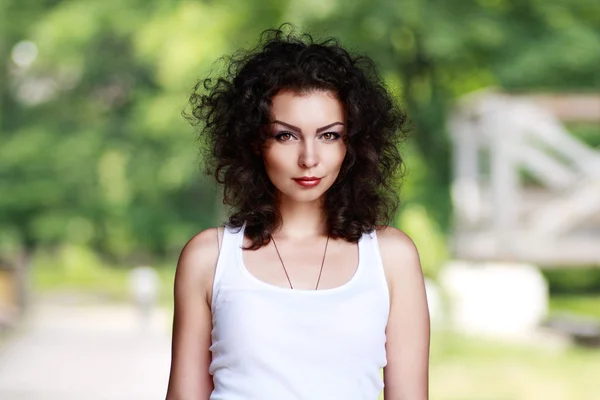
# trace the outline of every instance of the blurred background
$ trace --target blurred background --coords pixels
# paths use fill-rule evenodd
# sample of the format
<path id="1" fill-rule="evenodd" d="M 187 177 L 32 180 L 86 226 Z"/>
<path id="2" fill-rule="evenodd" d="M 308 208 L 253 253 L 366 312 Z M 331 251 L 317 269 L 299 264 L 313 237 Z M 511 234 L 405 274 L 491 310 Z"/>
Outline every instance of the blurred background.
<path id="1" fill-rule="evenodd" d="M 222 222 L 224 213 L 216 186 L 202 174 L 195 133 L 180 115 L 196 80 L 219 71 L 218 57 L 254 45 L 261 31 L 288 21 L 318 37 L 336 36 L 349 48 L 374 58 L 387 85 L 411 116 L 412 138 L 402 147 L 408 165 L 400 212 L 394 224 L 408 233 L 419 248 L 426 277 L 432 322 L 431 391 L 432 400 L 484 399 L 507 400 L 599 399 L 597 373 L 600 369 L 600 65 L 600 3 L 596 0 L 345 0 L 223 0 L 219 1 L 97 0 L 0 0 L 0 399 L 164 399 L 169 368 L 173 276 L 178 254 L 191 235 Z"/>

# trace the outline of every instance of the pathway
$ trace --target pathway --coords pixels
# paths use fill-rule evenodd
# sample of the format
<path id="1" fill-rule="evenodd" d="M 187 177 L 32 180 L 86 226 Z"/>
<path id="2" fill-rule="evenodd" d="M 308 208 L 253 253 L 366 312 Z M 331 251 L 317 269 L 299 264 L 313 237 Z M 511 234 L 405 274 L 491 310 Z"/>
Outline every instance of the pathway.
<path id="1" fill-rule="evenodd" d="M 36 308 L 23 328 L 23 332 L 10 340 L 0 351 L 0 400 L 139 400 L 164 399 L 167 385 L 170 359 L 170 314 L 164 310 L 155 311 L 150 322 L 143 327 L 133 308 L 126 306 L 95 306 L 43 305 Z"/>

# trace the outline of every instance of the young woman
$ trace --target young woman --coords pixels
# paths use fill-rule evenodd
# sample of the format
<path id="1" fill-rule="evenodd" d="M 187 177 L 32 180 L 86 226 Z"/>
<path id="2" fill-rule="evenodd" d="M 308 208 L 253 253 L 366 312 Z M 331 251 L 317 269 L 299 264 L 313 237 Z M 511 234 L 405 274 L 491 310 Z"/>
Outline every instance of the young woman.
<path id="1" fill-rule="evenodd" d="M 226 226 L 204 230 L 191 239 L 180 254 L 175 281 L 175 305 L 171 370 L 167 399 L 256 400 L 376 400 L 383 389 L 386 400 L 425 400 L 428 396 L 429 318 L 419 256 L 412 241 L 400 230 L 386 226 L 397 205 L 394 186 L 403 163 L 397 148 L 405 118 L 385 89 L 368 58 L 352 56 L 334 40 L 315 42 L 310 36 L 287 34 L 278 29 L 266 31 L 257 49 L 232 56 L 227 72 L 216 81 L 201 81 L 191 98 L 192 118 L 201 125 L 210 168 L 224 188 L 224 202 L 232 207 Z"/>

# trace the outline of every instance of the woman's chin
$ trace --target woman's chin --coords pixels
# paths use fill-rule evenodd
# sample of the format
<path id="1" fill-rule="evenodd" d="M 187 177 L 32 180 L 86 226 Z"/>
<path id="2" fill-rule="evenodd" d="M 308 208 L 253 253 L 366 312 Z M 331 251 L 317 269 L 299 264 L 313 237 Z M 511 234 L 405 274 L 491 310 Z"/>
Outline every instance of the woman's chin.
<path id="1" fill-rule="evenodd" d="M 317 201 L 323 196 L 324 192 L 321 190 L 316 190 L 298 190 L 288 191 L 283 194 L 284 201 L 288 202 L 301 203 L 309 203 Z"/>

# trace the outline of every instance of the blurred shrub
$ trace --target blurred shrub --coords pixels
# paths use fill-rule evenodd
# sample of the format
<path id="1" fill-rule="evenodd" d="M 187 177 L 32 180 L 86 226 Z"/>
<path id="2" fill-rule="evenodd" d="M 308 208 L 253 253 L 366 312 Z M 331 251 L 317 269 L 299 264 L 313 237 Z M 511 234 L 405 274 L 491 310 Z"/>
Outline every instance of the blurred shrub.
<path id="1" fill-rule="evenodd" d="M 566 267 L 558 269 L 546 269 L 542 271 L 548 283 L 551 294 L 585 294 L 600 293 L 600 268 L 595 267 L 585 268 L 573 268 Z"/>
<path id="2" fill-rule="evenodd" d="M 596 123 L 570 123 L 566 125 L 568 130 L 576 137 L 591 147 L 600 148 L 600 126 Z"/>
<path id="3" fill-rule="evenodd" d="M 398 222 L 398 227 L 411 237 L 418 249 L 424 274 L 428 277 L 434 278 L 441 267 L 449 257 L 445 235 L 439 226 L 427 211 L 425 207 L 417 203 L 413 203 L 406 206 L 399 215 Z"/>
<path id="4" fill-rule="evenodd" d="M 37 250 L 32 257 L 32 282 L 35 289 L 42 292 L 57 290 L 63 290 L 86 291 L 90 293 L 100 293 L 110 297 L 122 299 L 126 292 L 126 279 L 128 270 L 124 268 L 111 268 L 89 246 L 66 244 L 52 250 Z"/>

